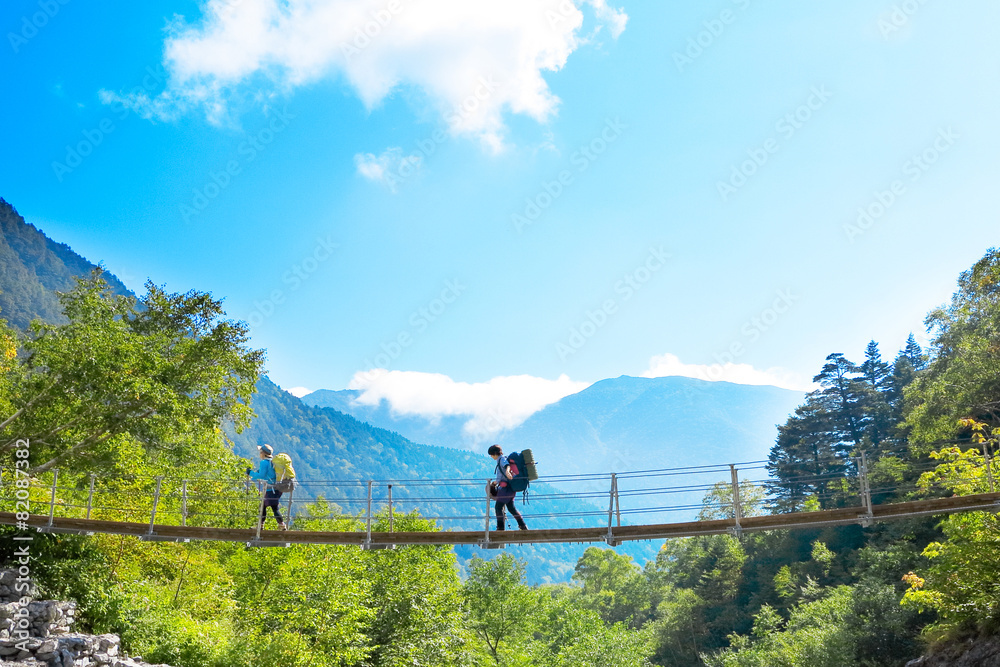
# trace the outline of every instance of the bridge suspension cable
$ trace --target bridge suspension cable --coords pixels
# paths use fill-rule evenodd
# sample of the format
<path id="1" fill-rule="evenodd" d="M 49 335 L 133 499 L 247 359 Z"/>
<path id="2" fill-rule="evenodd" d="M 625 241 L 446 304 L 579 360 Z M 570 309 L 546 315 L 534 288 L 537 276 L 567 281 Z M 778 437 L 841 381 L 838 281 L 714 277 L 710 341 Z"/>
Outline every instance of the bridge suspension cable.
<path id="1" fill-rule="evenodd" d="M 353 480 L 349 479 L 305 479 L 280 502 L 291 523 L 289 532 L 264 530 L 258 522 L 263 506 L 261 488 L 241 479 L 208 476 L 195 478 L 131 475 L 62 474 L 56 469 L 36 478 L 19 477 L 17 469 L 0 469 L 0 523 L 33 527 L 43 531 L 120 533 L 161 540 L 224 539 L 262 545 L 302 543 L 357 544 L 373 548 L 393 544 L 477 544 L 488 547 L 508 543 L 621 541 L 701 534 L 728 533 L 850 523 L 870 524 L 873 520 L 977 509 L 1000 510 L 1000 496 L 993 487 L 995 463 L 987 454 L 979 465 L 969 465 L 961 479 L 949 479 L 949 485 L 966 484 L 969 495 L 880 504 L 872 500 L 915 489 L 914 485 L 887 477 L 872 479 L 864 453 L 850 470 L 818 473 L 801 464 L 798 471 L 787 466 L 780 480 L 760 473 L 768 468 L 766 461 L 601 473 L 553 475 L 537 479 L 520 508 L 531 530 L 500 533 L 490 528 L 494 515 L 483 478 Z M 938 462 L 922 461 L 909 464 L 916 473 L 932 470 Z M 924 495 L 942 495 L 944 487 L 931 483 Z"/>

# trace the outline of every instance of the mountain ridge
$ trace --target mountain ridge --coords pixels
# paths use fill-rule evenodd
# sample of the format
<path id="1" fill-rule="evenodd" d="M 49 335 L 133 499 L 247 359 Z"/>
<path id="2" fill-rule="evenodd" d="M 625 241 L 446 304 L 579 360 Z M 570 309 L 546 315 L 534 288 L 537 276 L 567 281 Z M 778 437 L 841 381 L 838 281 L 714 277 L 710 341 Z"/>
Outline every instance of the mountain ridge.
<path id="1" fill-rule="evenodd" d="M 6 199 L 0 198 L 0 316 L 20 330 L 25 330 L 35 317 L 57 324 L 65 323 L 57 293 L 71 290 L 75 285 L 74 277 L 86 277 L 98 267 L 72 250 L 68 245 L 54 241 L 33 225 L 27 222 Z M 114 293 L 125 295 L 132 294 L 116 275 L 106 270 L 103 276 Z"/>
<path id="2" fill-rule="evenodd" d="M 804 393 L 766 385 L 745 385 L 676 376 L 649 378 L 625 375 L 604 379 L 538 410 L 519 425 L 495 437 L 509 451 L 530 447 L 563 474 L 648 468 L 652 460 L 665 467 L 736 462 L 765 458 L 777 434 L 776 424 L 783 423 L 803 399 Z M 414 441 L 466 451 L 482 445 L 469 439 L 461 427 L 471 415 L 432 418 L 396 414 L 385 398 L 376 405 L 358 403 L 359 390 L 318 390 L 302 397 L 305 404 L 336 409 L 381 428 L 396 432 Z M 581 449 L 588 454 L 589 466 L 577 463 Z M 700 455 L 707 451 L 718 460 L 707 461 Z M 670 457 L 662 454 L 664 448 L 670 448 Z"/>

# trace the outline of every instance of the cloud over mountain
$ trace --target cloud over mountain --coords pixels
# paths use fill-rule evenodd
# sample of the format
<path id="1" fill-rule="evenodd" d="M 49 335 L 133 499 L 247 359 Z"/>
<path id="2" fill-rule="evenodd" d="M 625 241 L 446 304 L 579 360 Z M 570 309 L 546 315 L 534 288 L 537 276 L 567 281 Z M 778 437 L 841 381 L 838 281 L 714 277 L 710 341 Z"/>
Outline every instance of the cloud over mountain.
<path id="1" fill-rule="evenodd" d="M 377 369 L 355 374 L 347 388 L 362 391 L 356 402 L 366 405 L 376 405 L 384 399 L 389 403 L 394 413 L 402 415 L 418 415 L 432 420 L 454 415 L 469 416 L 463 427 L 464 432 L 475 441 L 488 440 L 500 432 L 514 428 L 543 407 L 586 388 L 590 383 L 572 381 L 565 374 L 554 380 L 525 375 L 496 377 L 486 382 L 476 383 L 457 382 L 444 374 Z"/>

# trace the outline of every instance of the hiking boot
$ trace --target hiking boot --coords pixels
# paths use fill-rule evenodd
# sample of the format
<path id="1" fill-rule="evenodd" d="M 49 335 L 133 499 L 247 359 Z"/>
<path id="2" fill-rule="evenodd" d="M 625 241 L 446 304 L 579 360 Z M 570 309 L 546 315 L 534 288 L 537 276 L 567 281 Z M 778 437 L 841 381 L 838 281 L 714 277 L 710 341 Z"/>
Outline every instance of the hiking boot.
<path id="1" fill-rule="evenodd" d="M 287 525 L 283 522 L 279 522 L 278 525 L 279 530 L 283 531 L 287 530 Z"/>
<path id="2" fill-rule="evenodd" d="M 519 530 L 528 530 L 528 527 L 526 526 L 527 525 L 523 523 L 519 525 Z"/>

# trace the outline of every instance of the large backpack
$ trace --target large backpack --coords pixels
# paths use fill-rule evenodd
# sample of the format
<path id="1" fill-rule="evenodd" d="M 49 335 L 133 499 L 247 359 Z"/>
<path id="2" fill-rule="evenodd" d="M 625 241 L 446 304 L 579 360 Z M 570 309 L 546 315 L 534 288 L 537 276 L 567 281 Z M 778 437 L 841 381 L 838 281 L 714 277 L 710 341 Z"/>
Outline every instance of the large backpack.
<path id="1" fill-rule="evenodd" d="M 528 487 L 530 482 L 538 478 L 537 472 L 531 449 L 526 449 L 521 452 L 513 452 L 507 456 L 508 463 L 513 477 L 509 482 L 510 488 L 515 492 L 524 492 Z"/>
<path id="2" fill-rule="evenodd" d="M 272 465 L 275 471 L 276 479 L 275 489 L 282 492 L 289 492 L 294 490 L 295 486 L 295 473 L 290 456 L 285 453 L 279 453 L 274 456 L 272 460 Z"/>

